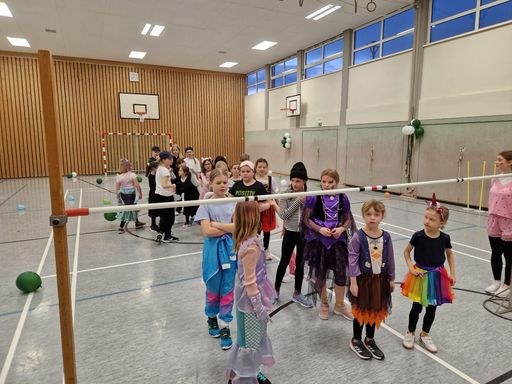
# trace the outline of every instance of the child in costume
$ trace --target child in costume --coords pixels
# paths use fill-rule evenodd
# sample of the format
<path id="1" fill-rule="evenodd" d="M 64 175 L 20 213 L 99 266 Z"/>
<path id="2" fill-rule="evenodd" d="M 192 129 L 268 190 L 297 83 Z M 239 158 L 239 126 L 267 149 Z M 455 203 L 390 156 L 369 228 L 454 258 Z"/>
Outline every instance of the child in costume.
<path id="1" fill-rule="evenodd" d="M 179 168 L 178 173 L 178 177 L 176 180 L 176 193 L 180 195 L 183 194 L 185 201 L 198 200 L 200 195 L 198 190 L 193 184 L 191 180 L 192 175 L 188 167 L 183 163 Z M 183 213 L 185 217 L 185 222 L 182 228 L 186 228 L 191 225 L 198 209 L 198 206 L 188 206 L 183 208 Z"/>
<path id="2" fill-rule="evenodd" d="M 209 190 L 210 186 L 209 185 L 209 180 L 210 172 L 212 171 L 213 167 L 212 161 L 211 158 L 207 157 L 208 158 L 203 158 L 201 162 L 200 183 L 200 199 L 203 199 L 205 195 Z"/>
<path id="3" fill-rule="evenodd" d="M 116 177 L 115 189 L 119 204 L 126 205 L 136 205 L 137 201 L 136 191 L 138 194 L 138 200 L 142 199 L 142 193 L 141 188 L 137 180 L 137 175 L 131 171 L 131 162 L 125 158 L 120 161 L 120 173 Z M 121 222 L 117 232 L 121 234 L 125 232 L 125 226 L 129 221 L 134 221 L 136 229 L 142 228 L 145 224 L 145 223 L 139 221 L 137 211 L 126 211 L 118 213 L 117 218 Z"/>
<path id="4" fill-rule="evenodd" d="M 232 218 L 235 207 L 235 202 L 211 205 L 201 205 L 197 211 L 195 219 L 200 224 L 204 238 L 202 266 L 202 276 L 206 286 L 206 298 L 205 313 L 208 318 L 208 332 L 211 337 L 220 338 L 221 349 L 226 350 L 231 348 L 232 344 L 230 333 L 229 324 L 233 320 L 232 310 L 234 298 L 234 290 L 236 270 L 236 258 L 232 236 L 234 229 Z M 228 181 L 228 173 L 217 169 L 210 173 L 210 182 L 213 192 L 213 199 L 226 197 Z"/>
<path id="5" fill-rule="evenodd" d="M 279 193 L 279 187 L 272 176 L 269 173 L 267 160 L 263 158 L 256 159 L 255 168 L 255 176 L 256 180 L 263 184 L 268 194 L 275 194 Z M 269 250 L 270 234 L 272 230 L 276 228 L 277 224 L 274 206 L 271 206 L 269 209 L 262 212 L 262 222 L 261 220 L 263 235 L 263 243 L 267 260 L 273 260 Z"/>
<path id="6" fill-rule="evenodd" d="M 361 209 L 363 218 L 366 226 L 356 232 L 349 244 L 349 262 L 350 292 L 349 297 L 352 305 L 353 323 L 353 337 L 349 347 L 361 358 L 367 360 L 374 358 L 378 360 L 384 359 L 384 355 L 375 342 L 374 338 L 375 330 L 388 315 L 391 302 L 391 293 L 394 289 L 395 271 L 395 266 L 393 248 L 391 237 L 388 233 L 378 228 L 385 215 L 385 207 L 382 202 L 375 200 L 369 200 L 364 203 Z M 362 339 L 363 326 L 366 326 L 366 338 Z"/>
<path id="7" fill-rule="evenodd" d="M 414 343 L 416 326 L 423 307 L 427 309 L 423 321 L 422 330 L 417 340 L 419 344 L 431 353 L 437 352 L 437 348 L 429 334 L 432 325 L 434 320 L 437 306 L 447 303 L 452 303 L 454 296 L 452 288 L 456 281 L 455 272 L 455 266 L 451 243 L 449 235 L 441 231 L 447 223 L 449 212 L 447 208 L 439 204 L 434 193 L 432 199 L 428 205 L 424 218 L 424 229 L 413 234 L 404 251 L 404 256 L 409 270 L 401 286 L 403 295 L 411 299 L 413 303 L 409 316 L 409 325 L 403 341 L 403 346 L 408 349 L 413 349 Z M 444 263 L 447 258 L 450 274 L 444 269 Z M 411 259 L 411 252 L 414 248 L 415 265 Z"/>
<path id="8" fill-rule="evenodd" d="M 295 284 L 292 300 L 306 308 L 313 308 L 313 303 L 301 293 L 304 271 L 303 257 L 304 243 L 302 230 L 302 225 L 305 197 L 279 199 L 279 205 L 275 204 L 274 207 L 280 218 L 284 220 L 284 232 L 281 250 L 281 259 L 276 273 L 275 288 L 278 294 L 288 265 L 290 262 L 294 248 L 296 247 L 297 251 L 296 255 Z M 294 164 L 290 172 L 290 179 L 291 183 L 286 193 L 297 192 L 302 192 L 306 190 L 306 183 L 308 179 L 307 171 L 305 165 L 301 162 Z"/>
<path id="9" fill-rule="evenodd" d="M 155 176 L 156 178 L 156 173 L 159 163 L 158 161 L 153 161 L 148 164 L 146 172 L 146 176 L 148 179 L 149 187 L 148 204 L 155 203 L 155 197 L 156 183 Z M 151 219 L 151 227 L 150 227 L 152 231 L 157 231 L 158 227 L 156 223 L 157 211 L 148 208 L 148 215 Z"/>
<path id="10" fill-rule="evenodd" d="M 274 365 L 274 359 L 270 340 L 267 336 L 267 324 L 269 320 L 269 314 L 272 309 L 272 303 L 277 296 L 272 284 L 267 276 L 265 253 L 258 233 L 260 225 L 260 209 L 257 202 L 241 202 L 236 205 L 234 217 L 235 229 L 234 233 L 235 249 L 238 254 L 238 270 L 239 282 L 236 287 L 237 338 L 236 343 L 230 355 L 228 366 L 228 375 L 229 383 L 238 384 L 270 384 L 269 380 L 260 372 L 260 365 L 270 367 Z"/>
<path id="11" fill-rule="evenodd" d="M 329 320 L 329 302 L 327 294 L 327 281 L 331 275 L 330 270 L 334 276 L 334 289 L 336 297 L 336 304 L 333 312 L 349 320 L 353 320 L 350 306 L 344 303 L 345 287 L 347 283 L 348 253 L 347 247 L 348 239 L 347 230 L 350 229 L 352 234 L 357 230 L 350 208 L 350 203 L 348 198 L 344 193 L 336 195 L 312 196 L 306 198 L 305 205 L 304 222 L 308 229 L 305 236 L 306 242 L 304 252 L 304 258 L 309 267 L 309 277 L 321 299 L 319 317 L 324 320 Z M 322 190 L 333 190 L 339 185 L 339 173 L 333 169 L 325 169 L 321 174 L 320 182 Z"/>

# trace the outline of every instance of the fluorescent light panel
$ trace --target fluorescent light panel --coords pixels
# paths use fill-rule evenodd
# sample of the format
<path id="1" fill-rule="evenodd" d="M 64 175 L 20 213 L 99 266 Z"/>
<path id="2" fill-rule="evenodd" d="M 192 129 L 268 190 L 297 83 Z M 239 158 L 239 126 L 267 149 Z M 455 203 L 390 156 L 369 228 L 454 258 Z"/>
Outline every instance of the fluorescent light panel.
<path id="1" fill-rule="evenodd" d="M 14 17 L 13 16 L 11 12 L 6 3 L 2 2 L 0 2 L 0 16 L 10 17 Z"/>
<path id="2" fill-rule="evenodd" d="M 259 50 L 265 50 L 277 44 L 277 42 L 267 41 L 262 41 L 262 42 L 252 47 L 252 49 Z"/>
<path id="3" fill-rule="evenodd" d="M 230 68 L 238 64 L 238 62 L 230 62 L 228 61 L 220 65 L 219 66 L 219 67 L 228 68 Z"/>
<path id="4" fill-rule="evenodd" d="M 336 6 L 334 7 L 329 9 L 323 13 L 318 15 L 319 16 L 314 17 L 313 20 L 316 21 L 324 17 L 337 10 L 341 8 L 341 6 Z"/>
<path id="5" fill-rule="evenodd" d="M 314 12 L 310 14 L 305 17 L 306 19 L 310 19 L 328 10 L 334 6 L 331 4 L 329 4 L 325 6 Z"/>
<path id="6" fill-rule="evenodd" d="M 155 25 L 150 33 L 151 36 L 155 36 L 158 37 L 162 32 L 165 28 L 165 26 L 157 25 Z"/>
<path id="7" fill-rule="evenodd" d="M 8 40 L 12 46 L 25 47 L 30 47 L 30 45 L 26 38 L 7 37 Z"/>
<path id="8" fill-rule="evenodd" d="M 146 35 L 151 27 L 151 24 L 145 24 L 145 25 L 141 33 L 142 35 Z"/>
<path id="9" fill-rule="evenodd" d="M 131 51 L 131 53 L 129 55 L 130 58 L 141 59 L 145 58 L 146 52 L 136 51 Z"/>

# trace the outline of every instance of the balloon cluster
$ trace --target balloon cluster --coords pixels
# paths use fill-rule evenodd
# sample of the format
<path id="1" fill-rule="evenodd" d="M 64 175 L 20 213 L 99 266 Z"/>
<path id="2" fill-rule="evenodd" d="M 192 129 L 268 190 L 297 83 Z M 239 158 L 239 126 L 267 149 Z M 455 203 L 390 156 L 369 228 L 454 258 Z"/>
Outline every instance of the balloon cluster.
<path id="1" fill-rule="evenodd" d="M 285 133 L 281 141 L 282 147 L 286 149 L 290 149 L 291 147 L 291 136 L 289 133 Z"/>
<path id="2" fill-rule="evenodd" d="M 414 134 L 416 138 L 419 138 L 423 136 L 425 131 L 424 132 L 424 128 L 421 125 L 421 121 L 417 119 L 413 119 L 412 121 L 411 119 L 410 125 L 404 126 L 402 130 L 403 135 L 409 136 Z"/>

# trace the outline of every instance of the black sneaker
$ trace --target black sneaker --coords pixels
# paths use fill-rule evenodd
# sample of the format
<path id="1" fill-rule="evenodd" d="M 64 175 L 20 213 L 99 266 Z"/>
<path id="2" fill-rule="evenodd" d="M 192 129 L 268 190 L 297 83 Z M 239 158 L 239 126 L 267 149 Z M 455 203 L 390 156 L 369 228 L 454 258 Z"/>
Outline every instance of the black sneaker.
<path id="1" fill-rule="evenodd" d="M 364 343 L 365 346 L 367 350 L 371 353 L 372 357 L 378 360 L 383 360 L 385 356 L 383 352 L 380 350 L 376 344 L 374 339 L 367 340 L 369 339 L 365 338 Z"/>
<path id="2" fill-rule="evenodd" d="M 163 234 L 159 233 L 156 236 L 155 240 L 157 243 L 161 243 L 163 238 Z"/>
<path id="3" fill-rule="evenodd" d="M 207 321 L 208 325 L 208 332 L 211 337 L 215 338 L 219 338 L 220 336 L 220 330 L 218 324 L 217 317 L 208 317 Z"/>
<path id="4" fill-rule="evenodd" d="M 171 241 L 177 241 L 180 239 L 177 237 L 172 235 L 169 237 Z"/>
<path id="5" fill-rule="evenodd" d="M 272 384 L 270 380 L 261 372 L 259 372 L 257 376 L 257 380 L 259 384 Z"/>
<path id="6" fill-rule="evenodd" d="M 150 229 L 155 232 L 158 232 L 158 226 L 156 225 L 151 225 Z"/>
<path id="7" fill-rule="evenodd" d="M 135 228 L 138 229 L 139 229 L 145 226 L 145 224 L 146 223 L 142 222 L 139 221 L 135 223 Z"/>
<path id="8" fill-rule="evenodd" d="M 357 340 L 353 339 L 350 343 L 350 349 L 356 353 L 361 359 L 367 360 L 371 359 L 372 355 L 372 353 L 371 352 L 367 350 L 365 346 L 361 340 Z"/>

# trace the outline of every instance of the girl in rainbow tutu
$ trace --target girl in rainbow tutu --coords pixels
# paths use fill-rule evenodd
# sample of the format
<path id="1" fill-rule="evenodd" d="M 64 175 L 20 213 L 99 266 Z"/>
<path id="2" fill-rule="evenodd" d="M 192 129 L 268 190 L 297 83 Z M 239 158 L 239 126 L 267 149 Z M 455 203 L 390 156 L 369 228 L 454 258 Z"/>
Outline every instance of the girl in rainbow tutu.
<path id="1" fill-rule="evenodd" d="M 456 281 L 454 259 L 449 235 L 441 231 L 447 223 L 449 212 L 447 208 L 439 204 L 434 193 L 431 201 L 428 205 L 424 217 L 424 229 L 413 234 L 404 251 L 404 256 L 409 270 L 401 286 L 403 295 L 411 299 L 413 303 L 409 316 L 408 330 L 404 337 L 403 346 L 411 350 L 414 346 L 416 325 L 423 307 L 427 310 L 423 320 L 422 330 L 416 341 L 420 345 L 433 354 L 438 350 L 429 333 L 434 320 L 437 306 L 447 303 L 452 303 L 454 298 L 452 287 Z M 444 266 L 444 261 L 448 259 L 449 275 Z M 414 248 L 414 265 L 411 259 L 411 252 Z"/>

